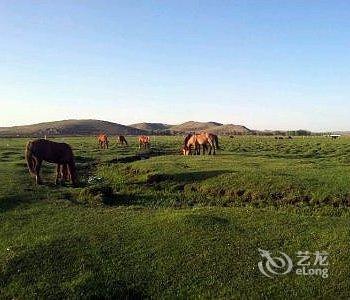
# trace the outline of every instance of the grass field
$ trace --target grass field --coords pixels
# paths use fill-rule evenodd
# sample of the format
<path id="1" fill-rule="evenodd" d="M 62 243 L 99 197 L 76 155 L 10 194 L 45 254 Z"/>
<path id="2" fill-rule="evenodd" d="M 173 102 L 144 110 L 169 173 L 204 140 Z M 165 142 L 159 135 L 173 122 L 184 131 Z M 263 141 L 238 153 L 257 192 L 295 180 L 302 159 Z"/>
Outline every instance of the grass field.
<path id="1" fill-rule="evenodd" d="M 65 298 L 105 297 L 166 298 L 215 298 L 350 298 L 350 138 L 331 140 L 324 137 L 314 137 L 279 140 L 265 137 L 237 137 L 220 139 L 221 149 L 217 156 L 192 156 L 186 157 L 179 155 L 182 137 L 156 137 L 149 152 L 138 152 L 135 137 L 129 137 L 130 147 L 120 147 L 112 142 L 109 150 L 98 150 L 94 137 L 68 137 L 54 139 L 67 141 L 74 147 L 81 183 L 78 188 L 54 185 L 54 166 L 46 164 L 43 169 L 44 185 L 37 187 L 27 171 L 23 155 L 26 139 L 0 139 L 0 220 L 2 229 L 0 233 L 0 298 Z M 301 276 L 294 273 L 267 278 L 259 272 L 258 263 L 261 259 L 257 248 L 288 253 L 294 260 L 298 251 L 327 251 L 329 255 L 329 277 L 313 276 Z"/>

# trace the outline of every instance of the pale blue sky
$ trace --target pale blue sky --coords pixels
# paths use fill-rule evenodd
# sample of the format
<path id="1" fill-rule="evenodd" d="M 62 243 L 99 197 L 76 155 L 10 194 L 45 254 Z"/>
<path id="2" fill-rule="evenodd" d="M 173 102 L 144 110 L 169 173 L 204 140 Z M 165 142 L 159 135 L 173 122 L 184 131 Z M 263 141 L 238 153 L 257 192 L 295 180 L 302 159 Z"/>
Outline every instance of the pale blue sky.
<path id="1" fill-rule="evenodd" d="M 178 123 L 189 120 L 212 121 L 240 124 L 256 129 L 294 129 L 305 128 L 313 130 L 350 130 L 350 1 L 128 1 L 20 1 L 0 0 L 0 126 L 4 126 L 73 118 L 96 118 L 128 124 L 140 121 Z"/>

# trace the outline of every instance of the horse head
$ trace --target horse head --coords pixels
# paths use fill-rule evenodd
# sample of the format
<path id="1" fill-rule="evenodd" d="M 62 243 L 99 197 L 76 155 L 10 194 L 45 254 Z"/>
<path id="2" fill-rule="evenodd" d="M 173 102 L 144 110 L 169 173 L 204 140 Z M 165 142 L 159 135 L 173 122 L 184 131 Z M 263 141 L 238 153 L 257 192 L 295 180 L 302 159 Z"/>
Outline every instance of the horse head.
<path id="1" fill-rule="evenodd" d="M 181 150 L 183 155 L 185 155 L 185 156 L 190 154 L 190 152 L 191 152 L 189 147 L 185 146 L 183 146 Z"/>

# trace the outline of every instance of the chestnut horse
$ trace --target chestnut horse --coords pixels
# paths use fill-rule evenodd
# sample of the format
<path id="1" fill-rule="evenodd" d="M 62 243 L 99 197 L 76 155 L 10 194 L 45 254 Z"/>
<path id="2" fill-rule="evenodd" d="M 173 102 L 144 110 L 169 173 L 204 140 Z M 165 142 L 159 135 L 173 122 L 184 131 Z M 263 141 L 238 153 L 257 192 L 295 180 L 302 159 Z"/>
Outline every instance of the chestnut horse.
<path id="1" fill-rule="evenodd" d="M 139 149 L 141 149 L 141 147 L 144 147 L 145 149 L 150 147 L 150 138 L 149 136 L 141 135 L 141 137 L 140 135 L 138 139 L 139 143 Z"/>
<path id="2" fill-rule="evenodd" d="M 108 149 L 109 143 L 107 135 L 102 133 L 102 134 L 99 135 L 98 138 L 99 147 L 102 149 Z"/>
<path id="3" fill-rule="evenodd" d="M 209 149 L 208 154 L 210 155 L 213 149 L 213 154 L 217 153 L 216 152 L 216 149 L 219 149 L 218 139 L 217 135 L 209 133 L 205 133 L 194 134 L 196 133 L 187 135 L 184 141 L 183 152 L 184 155 L 188 155 L 192 153 L 192 146 L 194 149 L 194 154 L 200 155 L 200 148 L 202 145 L 203 153 L 204 155 L 206 149 L 207 151 L 209 146 Z"/>
<path id="4" fill-rule="evenodd" d="M 119 135 L 117 139 L 118 142 L 122 145 L 126 145 L 127 147 L 128 144 L 126 139 L 123 135 Z"/>
<path id="5" fill-rule="evenodd" d="M 40 175 L 40 171 L 43 161 L 57 164 L 56 173 L 56 185 L 59 181 L 63 182 L 69 178 L 75 187 L 77 183 L 77 177 L 75 164 L 73 152 L 71 148 L 68 144 L 64 143 L 59 143 L 43 139 L 38 139 L 33 141 L 29 141 L 26 146 L 25 156 L 30 174 L 34 175 L 36 178 L 36 183 L 41 185 L 42 181 Z"/>

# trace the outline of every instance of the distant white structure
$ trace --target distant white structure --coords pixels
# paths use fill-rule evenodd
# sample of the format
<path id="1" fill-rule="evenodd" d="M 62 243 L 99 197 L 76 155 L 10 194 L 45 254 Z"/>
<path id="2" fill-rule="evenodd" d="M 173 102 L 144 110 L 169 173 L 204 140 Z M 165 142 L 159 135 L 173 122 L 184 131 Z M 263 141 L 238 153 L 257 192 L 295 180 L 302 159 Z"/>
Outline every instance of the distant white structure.
<path id="1" fill-rule="evenodd" d="M 339 134 L 330 134 L 329 137 L 333 138 L 331 139 L 336 139 L 342 136 Z"/>

